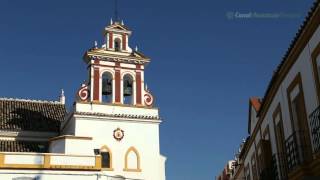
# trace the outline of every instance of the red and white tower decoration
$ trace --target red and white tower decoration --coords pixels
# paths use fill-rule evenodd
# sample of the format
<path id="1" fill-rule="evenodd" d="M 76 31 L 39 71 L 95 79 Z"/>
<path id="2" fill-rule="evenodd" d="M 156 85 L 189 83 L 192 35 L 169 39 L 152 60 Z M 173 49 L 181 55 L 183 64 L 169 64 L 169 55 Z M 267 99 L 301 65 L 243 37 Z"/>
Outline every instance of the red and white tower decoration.
<path id="1" fill-rule="evenodd" d="M 78 93 L 78 100 L 83 102 L 83 101 L 106 104 L 116 104 L 123 105 L 125 104 L 133 106 L 152 107 L 154 102 L 154 98 L 150 92 L 145 86 L 144 79 L 144 68 L 150 61 L 150 59 L 136 49 L 134 51 L 129 45 L 129 39 L 132 32 L 123 23 L 117 22 L 111 22 L 111 24 L 104 29 L 104 36 L 105 44 L 100 47 L 95 43 L 94 47 L 90 49 L 85 53 L 84 58 L 85 63 L 87 63 L 89 72 L 89 79 L 87 83 L 82 85 Z"/>
<path id="2" fill-rule="evenodd" d="M 84 53 L 84 60 L 87 65 L 88 73 L 88 80 L 82 84 L 77 93 L 77 101 L 74 103 L 73 110 L 63 126 L 63 134 L 72 135 L 78 137 L 82 137 L 77 143 L 73 141 L 72 145 L 65 148 L 69 153 L 94 154 L 101 154 L 102 172 L 110 176 L 115 177 L 121 176 L 131 179 L 165 180 L 165 167 L 166 157 L 162 156 L 160 152 L 159 133 L 159 127 L 162 120 L 159 115 L 159 111 L 157 107 L 153 107 L 154 103 L 154 99 L 150 91 L 145 83 L 144 74 L 145 67 L 151 60 L 136 49 L 132 49 L 129 45 L 131 32 L 123 23 L 117 22 L 113 22 L 105 28 L 103 33 L 104 37 L 104 43 L 100 47 L 96 41 L 93 47 Z M 87 137 L 88 140 L 84 141 L 83 137 Z"/>

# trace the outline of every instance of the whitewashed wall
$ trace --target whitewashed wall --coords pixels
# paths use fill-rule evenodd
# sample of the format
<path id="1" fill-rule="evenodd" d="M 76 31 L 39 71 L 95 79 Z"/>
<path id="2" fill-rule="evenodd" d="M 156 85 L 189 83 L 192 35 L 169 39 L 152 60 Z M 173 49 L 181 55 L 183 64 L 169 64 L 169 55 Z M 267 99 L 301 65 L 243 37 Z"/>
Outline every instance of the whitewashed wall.
<path id="1" fill-rule="evenodd" d="M 308 116 L 319 106 L 319 102 L 317 100 L 315 81 L 313 76 L 313 72 L 311 58 L 311 54 L 320 41 L 320 27 L 318 27 L 316 31 L 308 43 L 299 56 L 297 60 L 292 67 L 288 73 L 285 77 L 277 91 L 275 96 L 272 101 L 270 106 L 262 122 L 261 127 L 262 132 L 269 124 L 269 132 L 272 149 L 273 153 L 277 153 L 275 136 L 273 120 L 273 113 L 277 107 L 280 102 L 281 107 L 283 125 L 284 129 L 285 137 L 286 138 L 291 135 L 293 131 L 291 125 L 288 102 L 287 93 L 287 89 L 294 79 L 299 72 L 301 73 L 302 83 L 307 114 Z M 245 166 L 250 162 L 251 177 L 252 179 L 251 158 L 255 154 L 254 146 L 253 142 L 245 158 Z M 255 137 L 256 144 L 258 143 L 259 137 Z M 251 126 L 253 126 L 255 122 L 251 122 Z M 258 132 L 256 136 L 261 136 Z M 250 130 L 253 132 L 253 129 Z"/>
<path id="2" fill-rule="evenodd" d="M 120 174 L 126 177 L 148 179 L 158 179 L 160 176 L 153 177 L 160 174 L 159 169 L 160 171 L 161 167 L 159 145 L 159 123 L 133 122 L 125 122 L 117 120 L 104 119 L 82 118 L 76 118 L 76 122 L 77 126 L 75 134 L 77 136 L 89 136 L 93 138 L 92 147 L 84 147 L 88 150 L 91 150 L 91 154 L 93 154 L 93 149 L 99 149 L 105 145 L 112 151 L 112 164 L 114 170 L 107 173 L 111 175 L 116 175 Z M 122 170 L 125 168 L 125 155 L 127 151 L 132 145 L 139 152 L 140 156 L 141 172 L 126 172 Z M 113 135 L 113 131 L 118 128 L 121 128 L 124 132 L 124 138 L 120 142 L 114 139 Z M 71 149 L 74 146 L 70 146 Z"/>
<path id="3" fill-rule="evenodd" d="M 115 118 L 103 116 L 85 115 L 75 114 L 70 120 L 75 122 L 70 122 L 69 125 L 71 126 L 75 125 L 75 129 L 70 135 L 85 137 L 92 137 L 91 141 L 86 140 L 70 139 L 65 140 L 65 153 L 69 154 L 94 155 L 94 149 L 99 149 L 103 146 L 107 146 L 111 150 L 112 156 L 112 165 L 113 171 L 105 171 L 106 174 L 113 176 L 120 175 L 128 178 L 158 180 L 164 180 L 165 176 L 165 158 L 160 155 L 159 138 L 159 125 L 161 121 L 152 119 L 122 118 Z M 85 104 L 77 103 L 75 106 L 75 112 L 97 113 L 110 114 L 122 114 L 131 115 L 159 117 L 158 109 L 154 108 L 140 108 L 121 106 L 115 106 L 96 104 Z M 126 153 L 130 147 L 134 147 L 138 152 L 140 156 L 140 166 L 141 172 L 130 172 L 124 171 L 125 165 L 125 157 Z M 113 131 L 118 128 L 122 129 L 124 132 L 124 137 L 121 141 L 117 141 L 113 136 Z M 71 129 L 73 128 L 66 127 L 66 129 Z M 129 160 L 129 165 L 133 166 L 130 162 Z"/>
<path id="4" fill-rule="evenodd" d="M 74 171 L 43 171 L 39 172 L 38 170 L 0 170 L 0 179 L 3 180 L 14 180 L 14 178 L 26 178 L 24 179 L 22 180 L 29 180 L 28 177 L 31 180 L 61 180 L 74 180 L 72 179 L 81 180 L 120 180 L 120 179 L 113 176 L 113 177 L 103 172 L 85 171 L 80 172 Z M 145 179 L 134 179 L 137 180 L 147 180 Z M 125 179 L 128 180 L 134 180 L 132 179 Z M 16 180 L 20 180 L 22 179 L 18 179 Z"/>

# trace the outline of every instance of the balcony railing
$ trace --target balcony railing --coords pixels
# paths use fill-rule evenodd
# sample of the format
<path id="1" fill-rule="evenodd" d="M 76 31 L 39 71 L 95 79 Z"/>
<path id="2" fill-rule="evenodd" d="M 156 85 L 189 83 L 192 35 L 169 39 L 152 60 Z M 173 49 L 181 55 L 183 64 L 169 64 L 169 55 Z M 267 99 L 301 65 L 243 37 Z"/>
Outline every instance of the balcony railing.
<path id="1" fill-rule="evenodd" d="M 313 148 L 314 152 L 316 152 L 316 153 L 320 151 L 320 106 L 309 116 L 310 122 L 310 127 L 312 136 Z"/>
<path id="2" fill-rule="evenodd" d="M 0 152 L 0 169 L 13 169 L 17 168 L 26 169 L 37 169 L 68 170 L 80 170 L 97 171 L 101 171 L 101 156 L 93 156 L 71 155 L 60 154 L 46 153 L 33 153 L 11 152 Z"/>
<path id="3" fill-rule="evenodd" d="M 285 143 L 286 145 L 286 158 L 288 166 L 288 172 L 290 172 L 299 166 L 306 162 L 310 161 L 312 158 L 312 152 L 310 144 L 308 142 L 310 141 L 308 131 L 295 131 L 294 133 L 287 138 Z"/>
<path id="4" fill-rule="evenodd" d="M 272 159 L 272 167 L 273 179 L 276 180 L 287 180 L 288 178 L 288 168 L 287 163 L 288 165 L 286 158 L 286 154 L 282 153 L 276 153 L 278 154 L 273 154 Z"/>
<path id="5" fill-rule="evenodd" d="M 259 180 L 274 180 L 274 175 L 272 170 L 274 169 L 270 167 L 271 168 L 268 168 L 261 170 L 261 172 L 259 176 Z"/>

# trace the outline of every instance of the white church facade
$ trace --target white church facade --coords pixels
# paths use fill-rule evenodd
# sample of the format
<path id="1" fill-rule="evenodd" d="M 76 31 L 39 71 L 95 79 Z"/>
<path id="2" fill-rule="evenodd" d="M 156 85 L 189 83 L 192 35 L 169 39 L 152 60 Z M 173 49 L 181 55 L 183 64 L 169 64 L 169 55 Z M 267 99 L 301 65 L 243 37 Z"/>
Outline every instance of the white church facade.
<path id="1" fill-rule="evenodd" d="M 62 93 L 59 101 L 42 101 L 18 99 L 0 98 L 0 179 L 17 180 L 62 180 L 67 179 L 90 180 L 165 180 L 165 164 L 166 158 L 160 154 L 159 126 L 161 122 L 158 109 L 153 106 L 154 100 L 144 81 L 144 70 L 150 59 L 137 50 L 133 50 L 129 45 L 131 31 L 121 22 L 112 22 L 104 30 L 105 43 L 99 48 L 97 44 L 86 52 L 83 58 L 88 70 L 88 78 L 78 91 L 76 99 L 71 110 L 67 112 L 64 104 L 65 98 Z"/>

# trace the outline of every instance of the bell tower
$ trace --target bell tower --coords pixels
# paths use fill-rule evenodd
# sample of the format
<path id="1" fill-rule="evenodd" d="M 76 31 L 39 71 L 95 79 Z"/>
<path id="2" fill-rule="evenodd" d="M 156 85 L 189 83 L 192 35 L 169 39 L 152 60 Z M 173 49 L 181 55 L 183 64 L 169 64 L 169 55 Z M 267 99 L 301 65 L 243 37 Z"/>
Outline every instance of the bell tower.
<path id="1" fill-rule="evenodd" d="M 151 60 L 137 49 L 133 50 L 130 46 L 130 38 L 132 31 L 122 22 L 111 22 L 103 31 L 104 42 L 100 47 L 96 41 L 94 46 L 85 52 L 83 59 L 87 66 L 88 74 L 88 78 L 81 86 L 77 93 L 77 99 L 73 106 L 73 110 L 64 122 L 61 129 L 64 135 L 71 135 L 73 139 L 79 139 L 73 141 L 72 145 L 65 145 L 64 153 L 88 155 L 101 155 L 101 170 L 103 174 L 114 177 L 120 176 L 132 179 L 140 179 L 165 180 L 165 164 L 166 158 L 160 154 L 159 131 L 159 126 L 162 121 L 159 116 L 159 110 L 155 107 L 153 107 L 154 99 L 145 84 L 144 75 L 144 69 Z"/>
<path id="2" fill-rule="evenodd" d="M 87 51 L 84 56 L 84 62 L 88 65 L 89 75 L 89 79 L 87 83 L 82 85 L 82 87 L 79 91 L 79 100 L 83 102 L 88 102 L 118 105 L 127 105 L 145 107 L 151 107 L 153 104 L 153 97 L 147 88 L 145 88 L 144 77 L 144 68 L 150 61 L 150 59 L 136 49 L 134 50 L 129 46 L 129 42 L 132 32 L 125 26 L 123 22 L 113 22 L 112 19 L 110 25 L 106 27 L 103 32 L 105 42 L 100 48 L 95 42 L 95 46 Z M 88 91 L 86 93 L 82 91 Z"/>

